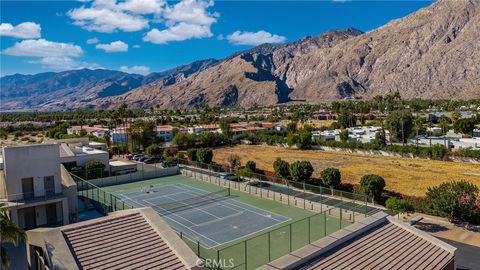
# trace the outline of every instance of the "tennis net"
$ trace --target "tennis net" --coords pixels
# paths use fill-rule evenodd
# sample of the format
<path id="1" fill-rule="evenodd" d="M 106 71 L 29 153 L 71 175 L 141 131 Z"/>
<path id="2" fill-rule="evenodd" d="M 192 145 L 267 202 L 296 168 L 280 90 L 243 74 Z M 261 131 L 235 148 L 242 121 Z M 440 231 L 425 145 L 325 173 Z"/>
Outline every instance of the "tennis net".
<path id="1" fill-rule="evenodd" d="M 203 194 L 198 196 L 194 196 L 190 198 L 167 203 L 163 203 L 159 204 L 151 205 L 151 207 L 161 214 L 166 214 L 185 210 L 195 208 L 218 201 L 223 200 L 230 195 L 230 188 L 226 188 L 217 191 Z"/>

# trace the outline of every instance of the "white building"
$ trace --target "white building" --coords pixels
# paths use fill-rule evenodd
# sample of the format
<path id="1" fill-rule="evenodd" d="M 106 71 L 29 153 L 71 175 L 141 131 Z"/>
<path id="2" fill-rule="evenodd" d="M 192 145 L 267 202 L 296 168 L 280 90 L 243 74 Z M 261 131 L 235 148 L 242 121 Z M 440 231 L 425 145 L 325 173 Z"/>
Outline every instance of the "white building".
<path id="1" fill-rule="evenodd" d="M 103 143 L 89 142 L 88 139 L 80 138 L 82 139 L 73 139 L 57 141 L 60 146 L 60 162 L 67 168 L 71 168 L 76 166 L 80 166 L 84 167 L 89 161 L 97 160 L 102 162 L 105 166 L 105 170 L 109 171 L 109 153 L 104 150 L 99 150 L 106 148 Z"/>
<path id="2" fill-rule="evenodd" d="M 370 143 L 374 141 L 377 132 L 381 131 L 383 129 L 378 126 L 361 126 L 357 127 L 352 127 L 347 129 L 349 134 L 348 139 L 350 141 L 358 141 L 364 143 Z M 333 140 L 340 141 L 340 135 L 341 129 L 334 129 L 336 130 L 314 131 L 312 133 L 312 139 Z M 388 130 L 385 130 L 385 136 L 387 141 L 389 140 L 390 134 Z"/>
<path id="3" fill-rule="evenodd" d="M 103 126 L 99 125 L 96 125 L 91 127 L 89 126 L 73 126 L 67 129 L 67 134 L 82 135 L 82 129 L 88 135 L 90 135 L 95 136 L 99 138 L 103 138 L 105 134 L 105 132 L 109 130 L 109 129 Z"/>
<path id="4" fill-rule="evenodd" d="M 28 229 L 40 226 L 52 226 L 69 224 L 70 220 L 76 219 L 77 207 L 77 193 L 76 184 L 60 162 L 59 148 L 59 144 L 38 144 L 31 145 L 8 147 L 3 148 L 3 170 L 0 171 L 0 201 L 6 202 L 9 206 L 11 221 L 21 227 Z"/>
<path id="5" fill-rule="evenodd" d="M 156 136 L 159 138 L 163 139 L 163 141 L 168 142 L 172 141 L 173 137 L 173 127 L 170 125 L 163 125 L 161 126 L 156 126 L 155 130 L 156 132 Z"/>

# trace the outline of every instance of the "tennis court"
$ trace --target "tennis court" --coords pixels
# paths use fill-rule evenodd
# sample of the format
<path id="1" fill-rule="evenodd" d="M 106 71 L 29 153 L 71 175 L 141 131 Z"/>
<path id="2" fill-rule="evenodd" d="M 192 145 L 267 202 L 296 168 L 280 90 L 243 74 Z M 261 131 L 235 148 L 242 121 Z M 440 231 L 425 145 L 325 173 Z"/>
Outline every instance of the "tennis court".
<path id="1" fill-rule="evenodd" d="M 183 184 L 171 184 L 160 186 L 143 186 L 140 190 L 118 195 L 121 199 L 135 207 L 152 207 L 164 218 L 169 225 L 189 239 L 201 242 L 205 247 L 209 248 L 225 244 L 272 227 L 289 220 L 289 218 L 235 200 L 234 196 L 230 196 L 230 189 L 224 189 L 214 192 L 210 192 Z"/>

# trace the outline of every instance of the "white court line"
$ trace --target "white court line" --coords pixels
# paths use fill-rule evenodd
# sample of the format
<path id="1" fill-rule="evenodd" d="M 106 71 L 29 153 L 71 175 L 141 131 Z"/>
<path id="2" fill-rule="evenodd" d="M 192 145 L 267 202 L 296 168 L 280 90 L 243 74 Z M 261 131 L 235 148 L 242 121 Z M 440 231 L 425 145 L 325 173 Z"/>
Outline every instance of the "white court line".
<path id="1" fill-rule="evenodd" d="M 208 212 L 204 211 L 198 207 L 195 207 L 193 206 L 182 202 L 169 197 L 169 195 L 164 195 L 166 196 L 161 196 L 160 198 L 162 197 L 167 198 L 172 201 L 171 202 L 171 203 L 175 203 L 182 204 L 185 206 L 187 206 L 198 210 L 204 212 L 209 215 L 214 217 L 218 219 L 219 217 L 216 216 Z M 149 204 L 154 205 L 158 207 L 164 209 L 160 206 L 158 206 L 151 202 L 150 201 L 155 199 L 153 198 L 149 198 L 151 199 L 145 199 L 144 201 L 148 202 Z M 178 192 L 180 193 L 175 193 L 178 194 L 189 194 L 185 192 Z M 195 225 L 199 225 L 198 224 L 194 223 Z M 173 193 L 172 195 L 174 195 Z M 159 198 L 158 196 L 157 198 Z M 166 211 L 168 211 L 167 209 Z M 183 212 L 182 210 L 181 212 Z M 192 223 L 194 222 L 190 222 Z"/>
<path id="2" fill-rule="evenodd" d="M 276 219 L 277 218 L 270 217 L 263 215 L 260 213 L 252 210 L 252 208 L 256 210 L 258 209 L 259 210 L 277 216 L 286 217 L 270 211 L 259 208 L 255 206 L 252 206 L 242 202 L 235 200 L 236 203 L 241 204 L 249 208 L 247 208 L 233 204 L 227 200 L 224 202 L 230 205 L 244 210 L 244 211 L 248 211 L 257 215 L 271 219 L 272 219 L 280 223 L 282 223 L 291 220 L 291 218 L 288 218 L 288 219 L 284 221 Z M 202 193 L 206 191 L 201 189 L 182 184 L 178 184 L 187 187 L 186 191 L 190 190 L 193 193 L 195 193 L 195 190 L 202 191 L 196 193 L 199 195 Z M 229 207 L 222 204 L 218 204 L 220 205 L 232 209 L 232 207 Z M 240 211 L 237 209 L 233 209 L 238 211 Z"/>

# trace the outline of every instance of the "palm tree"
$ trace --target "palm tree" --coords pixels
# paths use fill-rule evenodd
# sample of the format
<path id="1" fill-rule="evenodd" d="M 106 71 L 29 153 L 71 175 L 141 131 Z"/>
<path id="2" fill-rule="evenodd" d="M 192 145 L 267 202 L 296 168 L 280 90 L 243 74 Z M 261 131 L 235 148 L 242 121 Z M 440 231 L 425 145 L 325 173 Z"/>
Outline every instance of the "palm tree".
<path id="1" fill-rule="evenodd" d="M 439 120 L 439 126 L 442 130 L 443 135 L 444 139 L 444 144 L 447 149 L 448 149 L 446 139 L 446 133 L 447 133 L 450 122 L 450 120 L 447 116 L 443 115 L 442 115 Z"/>
<path id="2" fill-rule="evenodd" d="M 6 248 L 2 245 L 7 242 L 13 243 L 17 247 L 21 239 L 26 240 L 27 236 L 24 230 L 12 223 L 8 215 L 8 209 L 6 203 L 0 203 L 0 231 L 1 239 L 0 254 L 0 258 L 2 266 L 2 269 L 7 269 L 10 264 L 10 260 Z"/>
<path id="3" fill-rule="evenodd" d="M 413 123 L 416 131 L 416 145 L 418 148 L 418 139 L 419 133 L 422 128 L 424 123 L 424 119 L 418 116 L 414 119 Z"/>

